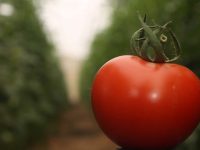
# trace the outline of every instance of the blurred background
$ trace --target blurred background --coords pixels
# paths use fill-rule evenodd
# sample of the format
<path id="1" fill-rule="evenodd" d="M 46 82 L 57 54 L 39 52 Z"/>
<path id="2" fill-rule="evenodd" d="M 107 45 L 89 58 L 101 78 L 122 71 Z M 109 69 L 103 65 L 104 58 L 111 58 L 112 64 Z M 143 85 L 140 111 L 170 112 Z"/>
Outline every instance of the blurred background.
<path id="1" fill-rule="evenodd" d="M 114 57 L 127 54 L 134 54 L 130 47 L 130 40 L 131 36 L 140 26 L 136 11 L 138 11 L 142 14 L 147 13 L 150 24 L 153 20 L 159 24 L 163 24 L 169 20 L 173 20 L 172 27 L 176 34 L 181 44 L 182 50 L 182 57 L 176 62 L 186 66 L 200 76 L 200 0 L 96 0 L 0 0 L 0 148 L 4 150 L 114 150 L 118 147 L 112 143 L 102 132 L 98 127 L 91 112 L 90 101 L 90 93 L 92 81 L 96 72 L 105 62 Z M 200 150 L 200 129 L 197 128 L 193 134 L 181 145 L 176 148 L 176 150 Z"/>

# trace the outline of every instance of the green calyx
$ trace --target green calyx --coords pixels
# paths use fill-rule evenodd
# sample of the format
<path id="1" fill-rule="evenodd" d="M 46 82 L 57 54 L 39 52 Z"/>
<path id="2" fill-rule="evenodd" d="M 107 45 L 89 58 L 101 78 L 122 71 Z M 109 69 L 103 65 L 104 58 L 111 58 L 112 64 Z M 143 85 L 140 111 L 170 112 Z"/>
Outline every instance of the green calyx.
<path id="1" fill-rule="evenodd" d="M 168 22 L 162 26 L 155 24 L 157 25 L 150 26 L 146 24 L 146 14 L 143 20 L 139 14 L 139 19 L 141 23 L 142 27 L 134 33 L 131 39 L 131 47 L 136 51 L 137 55 L 138 55 L 144 59 L 151 62 L 162 63 L 171 62 L 177 60 L 179 57 L 181 52 L 180 45 L 175 35 L 171 29 L 167 26 L 173 22 Z"/>

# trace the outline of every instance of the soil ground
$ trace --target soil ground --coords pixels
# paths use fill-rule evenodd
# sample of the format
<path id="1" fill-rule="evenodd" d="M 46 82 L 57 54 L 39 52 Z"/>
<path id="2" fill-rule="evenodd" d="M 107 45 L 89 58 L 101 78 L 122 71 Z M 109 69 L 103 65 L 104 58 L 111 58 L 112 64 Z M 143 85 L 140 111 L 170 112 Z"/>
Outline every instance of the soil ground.
<path id="1" fill-rule="evenodd" d="M 57 124 L 53 126 L 53 131 L 51 128 L 51 132 L 48 132 L 48 135 L 44 142 L 35 145 L 32 149 L 33 150 L 116 150 L 117 146 L 112 143 L 102 132 L 97 125 L 92 114 L 82 105 L 76 105 L 71 108 L 67 111 L 63 113 L 62 114 L 59 119 Z"/>

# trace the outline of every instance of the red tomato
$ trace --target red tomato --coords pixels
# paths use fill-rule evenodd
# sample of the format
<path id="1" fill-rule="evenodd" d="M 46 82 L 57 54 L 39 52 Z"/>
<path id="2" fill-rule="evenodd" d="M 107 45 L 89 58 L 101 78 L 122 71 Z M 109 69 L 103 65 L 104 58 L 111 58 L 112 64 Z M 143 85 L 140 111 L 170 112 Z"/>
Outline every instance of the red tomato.
<path id="1" fill-rule="evenodd" d="M 198 77 L 190 70 L 180 65 L 167 63 L 153 63 L 145 61 L 139 57 L 126 55 L 128 56 L 120 56 L 109 61 L 104 65 L 101 68 L 97 73 L 93 83 L 92 92 L 92 106 L 97 122 L 106 135 L 113 141 L 124 148 L 129 148 L 147 150 L 167 149 L 175 146 L 187 138 L 198 125 L 200 118 L 200 83 Z"/>

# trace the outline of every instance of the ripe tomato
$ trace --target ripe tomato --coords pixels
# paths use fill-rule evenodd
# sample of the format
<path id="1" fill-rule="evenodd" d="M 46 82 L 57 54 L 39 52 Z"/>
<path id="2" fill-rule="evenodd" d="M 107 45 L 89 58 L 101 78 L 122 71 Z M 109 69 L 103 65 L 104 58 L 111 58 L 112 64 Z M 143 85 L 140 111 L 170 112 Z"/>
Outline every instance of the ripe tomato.
<path id="1" fill-rule="evenodd" d="M 93 83 L 92 92 L 92 105 L 95 116 L 98 123 L 101 128 L 108 137 L 117 144 L 125 148 L 154 150 L 161 149 L 167 149 L 175 146 L 187 138 L 198 125 L 200 118 L 200 83 L 198 77 L 191 71 L 185 67 L 177 64 L 161 63 L 156 63 L 148 62 L 136 56 L 131 56 L 128 55 L 124 56 L 119 56 L 105 63 L 97 73 Z"/>

